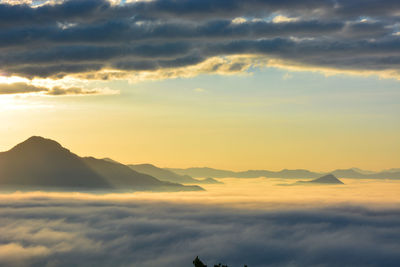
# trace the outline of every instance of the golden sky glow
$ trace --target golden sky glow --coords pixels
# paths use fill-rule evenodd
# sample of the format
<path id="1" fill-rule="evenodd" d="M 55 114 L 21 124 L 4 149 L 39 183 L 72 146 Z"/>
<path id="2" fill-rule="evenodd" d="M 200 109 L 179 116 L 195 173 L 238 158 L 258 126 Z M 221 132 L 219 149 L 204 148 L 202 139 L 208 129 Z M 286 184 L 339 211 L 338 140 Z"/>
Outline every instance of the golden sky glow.
<path id="1" fill-rule="evenodd" d="M 180 167 L 205 166 L 237 170 L 260 169 L 306 168 L 317 171 L 356 167 L 373 170 L 380 170 L 398 166 L 400 161 L 400 149 L 398 116 L 399 112 L 397 82 L 392 80 L 377 80 L 370 78 L 356 78 L 292 72 L 284 72 L 278 69 L 267 69 L 250 75 L 228 76 L 201 76 L 183 79 L 172 79 L 155 82 L 128 83 L 115 81 L 93 82 L 87 84 L 88 88 L 108 88 L 121 93 L 101 96 L 43 96 L 32 94 L 0 95 L 0 121 L 0 149 L 4 151 L 32 135 L 41 135 L 58 141 L 73 152 L 83 156 L 110 157 L 125 163 L 151 163 L 163 167 Z"/>
<path id="2" fill-rule="evenodd" d="M 181 167 L 206 166 L 233 170 L 303 168 L 319 171 L 355 167 L 372 170 L 400 167 L 400 125 L 399 40 L 398 7 L 389 8 L 375 1 L 367 8 L 355 8 L 349 1 L 323 2 L 289 4 L 245 1 L 241 4 L 231 1 L 210 5 L 208 1 L 197 8 L 174 0 L 166 6 L 157 5 L 157 1 L 110 1 L 77 2 L 83 8 L 72 8 L 67 1 L 22 1 L 4 0 L 1 7 L 11 11 L 9 18 L 1 20 L 0 93 L 0 150 L 6 150 L 33 135 L 39 135 L 56 140 L 77 154 L 111 158 L 126 163 L 152 163 L 161 167 Z"/>
<path id="3" fill-rule="evenodd" d="M 151 163 L 164 167 L 206 166 L 236 170 L 261 169 L 305 168 L 316 170 L 357 167 L 375 170 L 397 167 L 400 160 L 399 124 L 396 124 L 398 108 L 397 104 L 382 106 L 378 112 L 371 111 L 367 103 L 359 105 L 359 98 L 355 91 L 339 95 L 335 91 L 322 95 L 288 96 L 287 84 L 296 83 L 296 73 L 291 73 L 295 78 L 287 79 L 274 74 L 281 84 L 273 85 L 270 90 L 257 83 L 264 78 L 259 73 L 256 77 L 222 78 L 211 78 L 218 81 L 215 85 L 207 77 L 193 81 L 193 86 L 188 86 L 193 80 L 171 80 L 168 85 L 163 82 L 127 85 L 133 89 L 126 89 L 124 85 L 114 85 L 115 90 L 121 90 L 123 95 L 46 97 L 31 95 L 0 95 L 1 106 L 0 147 L 3 152 L 32 135 L 42 135 L 56 140 L 79 155 L 92 155 L 98 157 L 110 157 L 125 163 Z M 363 98 L 376 98 L 381 102 L 391 94 L 396 98 L 399 94 L 390 92 L 374 93 L 367 91 Z M 253 97 L 242 95 L 250 92 L 242 84 L 248 80 L 257 94 Z M 264 90 L 276 91 L 281 86 L 280 92 L 271 96 L 265 94 Z M 225 80 L 228 87 L 237 80 L 238 88 L 223 88 Z M 316 74 L 318 79 L 338 79 L 334 77 L 328 78 Z M 321 97 L 328 98 L 320 103 Z M 229 96 L 231 89 L 233 96 Z"/>

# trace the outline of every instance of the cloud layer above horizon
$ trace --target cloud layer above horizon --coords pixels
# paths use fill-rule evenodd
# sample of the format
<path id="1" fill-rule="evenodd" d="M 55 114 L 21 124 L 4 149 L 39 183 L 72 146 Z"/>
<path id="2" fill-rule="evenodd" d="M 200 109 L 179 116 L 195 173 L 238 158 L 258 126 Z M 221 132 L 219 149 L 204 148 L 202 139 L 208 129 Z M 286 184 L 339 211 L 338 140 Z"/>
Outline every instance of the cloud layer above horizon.
<path id="1" fill-rule="evenodd" d="M 400 211 L 396 209 L 370 209 L 358 206 L 344 206 L 290 210 L 250 211 L 189 204 L 184 205 L 165 202 L 155 202 L 108 200 L 78 200 L 43 196 L 21 199 L 3 198 L 0 207 L 0 264 L 10 266 L 144 266 L 191 266 L 191 262 L 197 255 L 210 265 L 215 263 L 222 262 L 231 266 L 292 266 L 396 266 L 400 260 L 398 252 L 400 248 Z"/>
<path id="2" fill-rule="evenodd" d="M 272 66 L 293 69 L 308 69 L 319 71 L 377 74 L 386 77 L 398 77 L 400 44 L 400 6 L 397 1 L 360 0 L 292 1 L 231 0 L 227 1 L 201 0 L 178 1 L 166 0 L 142 1 L 69 0 L 65 1 L 2 1 L 0 5 L 0 70 L 3 76 L 17 76 L 27 78 L 49 78 L 57 80 L 69 75 L 85 79 L 159 79 L 175 77 L 189 77 L 202 73 L 228 74 L 245 72 L 254 67 Z"/>

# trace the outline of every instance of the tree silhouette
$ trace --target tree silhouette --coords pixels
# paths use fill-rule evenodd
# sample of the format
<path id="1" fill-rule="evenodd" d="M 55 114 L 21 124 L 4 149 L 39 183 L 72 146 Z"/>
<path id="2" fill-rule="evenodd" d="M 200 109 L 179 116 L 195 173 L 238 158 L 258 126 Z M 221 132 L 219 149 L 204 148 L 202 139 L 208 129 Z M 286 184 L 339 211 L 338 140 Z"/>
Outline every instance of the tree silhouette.
<path id="1" fill-rule="evenodd" d="M 197 256 L 193 262 L 194 266 L 197 267 L 207 267 L 207 265 L 206 265 L 200 260 L 198 256 Z M 217 266 L 217 264 L 214 265 L 214 267 L 229 267 L 226 265 L 222 265 L 220 262 Z M 247 267 L 247 265 L 244 265 L 244 267 Z"/>
<path id="2" fill-rule="evenodd" d="M 207 267 L 207 265 L 206 265 L 200 260 L 198 256 L 197 256 L 193 262 L 194 266 L 197 267 Z"/>

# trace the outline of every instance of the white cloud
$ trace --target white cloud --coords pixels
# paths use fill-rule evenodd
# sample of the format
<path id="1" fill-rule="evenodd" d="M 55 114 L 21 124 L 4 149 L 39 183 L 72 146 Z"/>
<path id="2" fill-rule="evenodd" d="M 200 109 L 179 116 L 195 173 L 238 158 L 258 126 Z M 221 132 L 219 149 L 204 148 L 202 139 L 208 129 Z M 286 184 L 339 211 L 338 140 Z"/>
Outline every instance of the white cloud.
<path id="1" fill-rule="evenodd" d="M 348 206 L 341 206 L 318 208 L 302 208 L 295 210 L 253 210 L 225 208 L 216 206 L 193 204 L 176 204 L 170 202 L 144 201 L 128 199 L 97 197 L 76 199 L 71 195 L 65 194 L 63 198 L 56 195 L 44 194 L 40 197 L 20 197 L 13 195 L 2 195 L 0 209 L 0 265 L 43 266 L 50 263 L 56 266 L 139 266 L 143 267 L 166 266 L 190 266 L 193 259 L 198 255 L 210 266 L 221 261 L 229 266 L 241 266 L 245 264 L 255 267 L 296 265 L 301 266 L 382 266 L 395 266 L 400 260 L 399 250 L 400 246 L 400 212 L 398 208 L 369 209 L 364 207 Z"/>
<path id="2" fill-rule="evenodd" d="M 298 18 L 293 18 L 287 17 L 283 15 L 278 15 L 276 16 L 271 20 L 275 23 L 282 23 L 293 22 L 298 20 Z"/>
<path id="3" fill-rule="evenodd" d="M 232 23 L 237 24 L 239 24 L 247 22 L 248 21 L 244 18 L 242 17 L 238 17 L 234 19 L 233 18 Z"/>

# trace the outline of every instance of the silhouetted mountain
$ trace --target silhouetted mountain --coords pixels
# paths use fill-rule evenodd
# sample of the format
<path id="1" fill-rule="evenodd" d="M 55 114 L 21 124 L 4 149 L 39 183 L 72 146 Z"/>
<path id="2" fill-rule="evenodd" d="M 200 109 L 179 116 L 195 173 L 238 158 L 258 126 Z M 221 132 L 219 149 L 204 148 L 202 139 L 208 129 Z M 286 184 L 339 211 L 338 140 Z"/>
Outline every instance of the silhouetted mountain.
<path id="1" fill-rule="evenodd" d="M 177 183 L 172 183 L 159 180 L 152 176 L 134 171 L 129 167 L 125 165 L 104 160 L 98 159 L 91 157 L 81 158 L 87 165 L 97 173 L 102 175 L 113 187 L 118 188 L 133 188 L 136 190 L 148 190 L 161 191 L 170 189 L 174 191 L 187 190 L 201 190 L 201 187 L 191 186 L 184 186 Z"/>
<path id="2" fill-rule="evenodd" d="M 326 184 L 345 184 L 333 175 L 332 174 L 328 174 L 328 175 L 323 176 L 319 178 L 309 181 L 303 181 L 303 183 L 309 183 Z"/>
<path id="3" fill-rule="evenodd" d="M 236 173 L 232 171 L 222 170 L 205 167 L 192 167 L 194 168 L 182 169 L 172 168 L 168 168 L 168 170 L 172 171 L 180 175 L 188 175 L 192 177 L 199 178 L 211 177 L 222 178 L 231 177 L 235 177 Z"/>
<path id="4" fill-rule="evenodd" d="M 192 184 L 207 184 L 222 183 L 216 180 L 211 178 L 205 179 L 195 179 L 191 177 L 188 175 L 180 175 L 171 171 L 171 170 L 159 168 L 151 164 L 139 164 L 133 165 L 126 165 L 128 166 L 132 169 L 140 173 L 142 173 L 150 175 L 160 180 L 165 181 L 177 183 Z"/>
<path id="5" fill-rule="evenodd" d="M 131 169 L 141 173 L 147 174 L 157 178 L 158 179 L 164 181 L 174 182 L 181 183 L 198 183 L 199 181 L 187 175 L 180 175 L 166 169 L 159 168 L 151 164 L 134 164 L 136 165 L 130 164 L 132 165 L 128 165 Z"/>
<path id="6" fill-rule="evenodd" d="M 292 170 L 284 169 L 284 170 L 277 172 L 276 172 L 269 177 L 282 178 L 313 178 L 318 177 L 322 174 L 314 172 L 312 172 L 307 170 L 301 169 Z"/>
<path id="7" fill-rule="evenodd" d="M 364 176 L 363 178 L 376 179 L 400 179 L 400 172 L 396 172 L 392 171 L 394 172 L 381 172 Z"/>
<path id="8" fill-rule="evenodd" d="M 307 181 L 298 181 L 294 183 L 286 184 L 279 184 L 277 185 L 283 186 L 287 186 L 306 185 L 311 185 L 315 184 L 326 185 L 334 185 L 345 184 L 333 175 L 332 174 L 328 174 L 326 175 L 325 175 L 316 179 L 311 180 Z"/>
<path id="9" fill-rule="evenodd" d="M 339 177 L 354 178 L 365 178 L 363 177 L 370 175 L 368 174 L 363 174 L 354 170 L 355 169 L 339 169 L 331 172 L 333 174 Z"/>
<path id="10" fill-rule="evenodd" d="M 101 159 L 103 160 L 114 163 L 123 164 L 110 158 L 106 157 L 106 158 Z"/>
<path id="11" fill-rule="evenodd" d="M 393 168 L 389 169 L 382 171 L 388 173 L 392 173 L 399 172 L 400 174 L 400 168 Z"/>
<path id="12" fill-rule="evenodd" d="M 206 178 L 199 180 L 201 183 L 208 184 L 225 184 L 222 182 L 217 180 L 210 177 L 209 177 L 207 178 Z"/>
<path id="13" fill-rule="evenodd" d="M 189 175 L 196 178 L 203 177 L 208 177 L 210 176 L 218 178 L 256 178 L 260 177 L 283 178 L 315 178 L 320 176 L 322 174 L 312 172 L 305 170 L 300 169 L 296 170 L 291 170 L 285 169 L 280 171 L 256 170 L 252 170 L 237 172 L 225 170 L 221 170 L 204 167 L 205 168 L 199 168 L 177 169 L 168 169 L 179 174 L 184 175 Z"/>
<path id="14" fill-rule="evenodd" d="M 351 169 L 339 169 L 331 172 L 331 173 L 339 177 L 348 178 L 371 179 L 400 179 L 400 172 L 392 171 L 388 171 L 365 173 L 360 173 L 353 168 Z"/>
<path id="15" fill-rule="evenodd" d="M 197 168 L 179 169 L 168 169 L 181 175 L 189 175 L 196 178 L 212 176 L 212 177 L 223 178 L 256 178 L 260 177 L 275 178 L 318 178 L 325 173 L 314 172 L 302 169 L 290 170 L 286 169 L 279 171 L 257 170 L 252 170 L 237 172 L 226 170 L 222 170 L 203 167 L 202 168 L 196 167 Z M 387 171 L 379 172 L 376 173 L 362 170 L 363 173 L 357 172 L 355 168 L 350 169 L 340 169 L 332 171 L 331 173 L 337 176 L 347 178 L 372 179 L 400 179 L 400 171 L 396 171 L 396 169 L 392 169 Z"/>
<path id="16" fill-rule="evenodd" d="M 106 181 L 103 177 L 95 172 L 84 163 L 79 157 L 63 147 L 55 141 L 36 136 L 35 135 L 6 152 L 0 152 L 0 185 L 21 186 L 25 187 L 30 186 L 45 187 L 82 188 L 97 188 L 108 189 L 112 188 L 111 184 Z"/>
<path id="17" fill-rule="evenodd" d="M 58 143 L 52 140 L 34 136 L 19 144 L 7 152 L 0 153 L 0 186 L 3 188 L 10 187 L 19 189 L 32 188 L 38 189 L 55 188 L 66 190 L 75 190 L 79 189 L 90 190 L 122 190 L 126 191 L 137 190 L 167 190 L 171 191 L 182 190 L 202 190 L 202 188 L 195 186 L 186 186 L 160 181 L 153 177 L 133 171 L 128 167 L 119 163 L 110 162 L 93 158 L 82 158 L 64 148 Z"/>
<path id="18" fill-rule="evenodd" d="M 366 170 L 358 168 L 350 168 L 353 170 L 358 173 L 369 175 L 367 174 L 374 174 L 378 172 Z"/>

